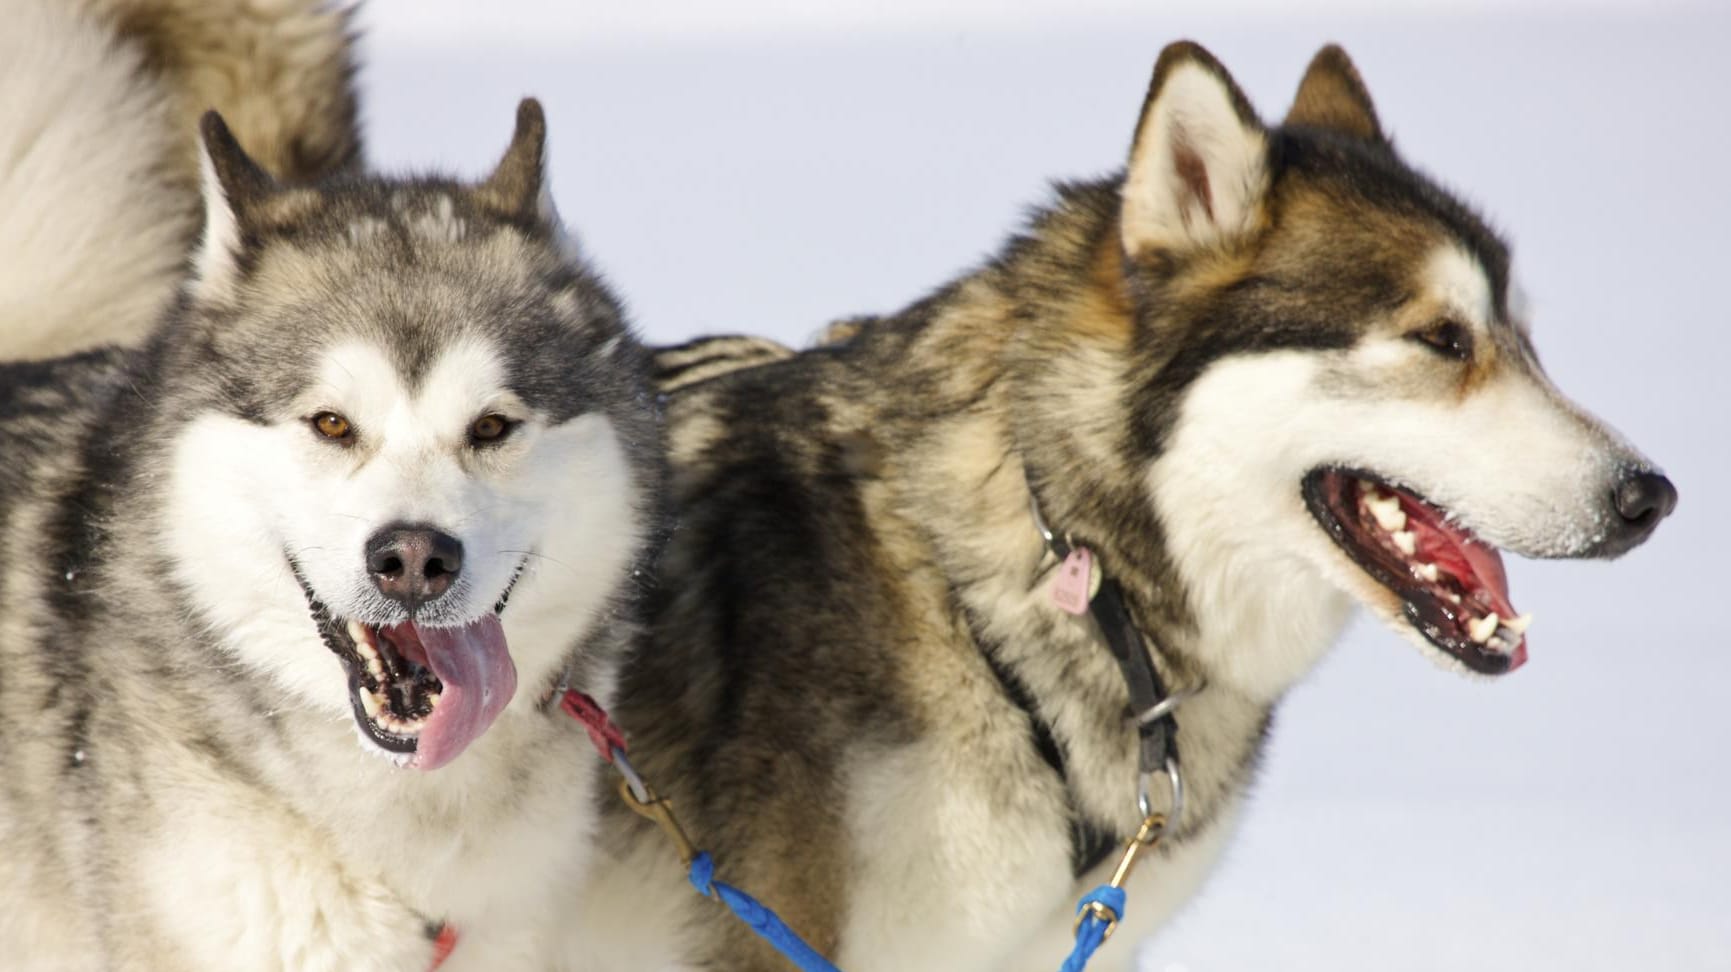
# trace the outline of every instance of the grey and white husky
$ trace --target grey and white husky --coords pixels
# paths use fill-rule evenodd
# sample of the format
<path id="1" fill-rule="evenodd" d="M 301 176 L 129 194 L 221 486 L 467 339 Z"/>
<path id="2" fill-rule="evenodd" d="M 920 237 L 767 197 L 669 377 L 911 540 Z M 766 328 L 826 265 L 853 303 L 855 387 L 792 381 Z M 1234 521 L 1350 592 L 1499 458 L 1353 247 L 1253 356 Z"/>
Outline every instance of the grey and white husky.
<path id="1" fill-rule="evenodd" d="M 630 625 L 631 573 L 650 535 L 661 453 L 642 353 L 613 298 L 577 259 L 546 194 L 542 110 L 525 100 L 510 148 L 487 180 L 345 178 L 309 186 L 280 186 L 247 156 L 215 113 L 203 120 L 205 231 L 178 304 L 144 347 L 0 369 L 0 695 L 0 960 L 8 969 L 426 970 L 456 934 L 446 969 L 580 968 L 569 932 L 575 889 L 589 853 L 596 761 L 582 729 L 548 703 L 565 682 L 606 700 Z"/>
<path id="2" fill-rule="evenodd" d="M 1121 176 L 1067 186 L 996 259 L 889 318 L 843 321 L 817 347 L 792 355 L 751 340 L 711 340 L 660 354 L 679 527 L 665 553 L 652 645 L 628 670 L 620 709 L 640 767 L 670 793 L 695 841 L 848 972 L 1053 969 L 1068 950 L 1078 893 L 1102 880 L 1141 821 L 1138 723 L 1169 726 L 1160 709 L 1136 707 L 1101 623 L 1074 609 L 1113 584 L 1172 700 L 1185 809 L 1131 877 L 1128 915 L 1097 967 L 1124 968 L 1131 946 L 1190 895 L 1228 840 L 1277 704 L 1329 648 L 1357 604 L 1446 666 L 1496 676 L 1526 659 L 1527 620 L 1512 605 L 1498 548 L 1531 557 L 1614 557 L 1641 543 L 1675 504 L 1675 490 L 1647 459 L 1551 385 L 1511 297 L 1509 250 L 1473 212 L 1404 163 L 1384 136 L 1365 85 L 1337 47 L 1316 56 L 1283 123 L 1264 124 L 1222 66 L 1198 46 L 1177 43 L 1160 56 Z M 608 922 L 618 946 L 609 968 L 781 969 L 781 962 L 708 903 L 600 910 L 608 901 L 642 901 L 678 878 L 654 867 L 671 856 L 648 825 L 621 814 L 591 916 Z M 1092 555 L 1062 564 L 1041 524 L 1064 546 Z M 1149 795 L 1159 810 L 1171 799 L 1156 781 Z"/>

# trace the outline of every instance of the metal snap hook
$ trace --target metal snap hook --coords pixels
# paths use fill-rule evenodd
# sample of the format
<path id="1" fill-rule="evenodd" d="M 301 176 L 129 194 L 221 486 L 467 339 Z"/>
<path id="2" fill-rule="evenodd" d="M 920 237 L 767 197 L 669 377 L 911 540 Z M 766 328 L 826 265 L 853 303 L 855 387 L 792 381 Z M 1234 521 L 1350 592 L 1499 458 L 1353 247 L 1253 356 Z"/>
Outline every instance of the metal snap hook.
<path id="1" fill-rule="evenodd" d="M 1171 802 L 1169 811 L 1165 815 L 1166 825 L 1165 829 L 1170 829 L 1178 823 L 1184 809 L 1184 793 L 1181 774 L 1176 760 L 1168 755 L 1164 768 L 1171 792 Z M 1152 780 L 1155 774 L 1146 772 L 1139 775 L 1138 808 L 1145 819 L 1155 815 L 1150 794 Z"/>

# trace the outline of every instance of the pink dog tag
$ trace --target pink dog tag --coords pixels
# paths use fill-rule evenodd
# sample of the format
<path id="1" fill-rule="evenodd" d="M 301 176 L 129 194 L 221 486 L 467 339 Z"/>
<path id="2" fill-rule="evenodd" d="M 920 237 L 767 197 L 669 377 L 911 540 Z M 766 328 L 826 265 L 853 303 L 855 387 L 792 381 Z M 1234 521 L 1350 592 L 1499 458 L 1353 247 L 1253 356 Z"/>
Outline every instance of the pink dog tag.
<path id="1" fill-rule="evenodd" d="M 1092 564 L 1092 554 L 1088 548 L 1078 546 L 1072 549 L 1059 568 L 1051 589 L 1053 600 L 1059 608 L 1073 615 L 1082 615 L 1088 611 L 1091 598 Z"/>

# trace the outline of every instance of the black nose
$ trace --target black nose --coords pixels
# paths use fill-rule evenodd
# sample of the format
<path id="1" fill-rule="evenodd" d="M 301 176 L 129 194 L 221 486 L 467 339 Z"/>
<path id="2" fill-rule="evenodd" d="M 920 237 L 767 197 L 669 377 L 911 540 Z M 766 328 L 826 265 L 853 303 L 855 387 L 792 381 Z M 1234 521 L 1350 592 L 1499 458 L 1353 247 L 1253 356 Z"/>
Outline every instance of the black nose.
<path id="1" fill-rule="evenodd" d="M 386 596 L 402 603 L 411 610 L 444 594 L 461 570 L 462 543 L 453 537 L 424 525 L 402 524 L 387 526 L 368 539 L 365 550 L 367 568 L 379 590 Z"/>
<path id="2" fill-rule="evenodd" d="M 1672 513 L 1678 500 L 1676 488 L 1665 476 L 1649 469 L 1631 468 L 1622 472 L 1613 484 L 1609 499 L 1616 516 L 1598 544 L 1589 555 L 1606 558 L 1618 556 L 1644 542 L 1652 533 L 1660 521 Z"/>
<path id="3" fill-rule="evenodd" d="M 1645 470 L 1631 470 L 1617 483 L 1613 496 L 1614 505 L 1621 518 L 1632 526 L 1650 529 L 1674 511 L 1678 498 L 1677 491 L 1669 479 L 1656 472 Z"/>

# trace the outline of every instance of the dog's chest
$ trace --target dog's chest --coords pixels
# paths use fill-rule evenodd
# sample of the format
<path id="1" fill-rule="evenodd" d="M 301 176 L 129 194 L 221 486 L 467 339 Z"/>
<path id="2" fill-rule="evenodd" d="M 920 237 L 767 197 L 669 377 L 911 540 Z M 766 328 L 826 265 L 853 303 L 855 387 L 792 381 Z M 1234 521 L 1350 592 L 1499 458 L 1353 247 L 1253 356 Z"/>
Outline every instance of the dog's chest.
<path id="1" fill-rule="evenodd" d="M 849 825 L 855 846 L 872 848 L 853 862 L 840 966 L 854 970 L 974 970 L 1054 967 L 1066 951 L 1069 923 L 1079 893 L 1107 877 L 1117 855 L 1078 882 L 1072 872 L 1068 808 L 1055 789 L 1015 778 L 1017 768 L 924 742 L 865 758 L 849 777 Z M 1156 929 L 1195 889 L 1215 864 L 1230 831 L 1236 795 L 1204 832 L 1143 861 L 1130 888 L 1133 904 L 1126 921 L 1138 936 Z M 958 773 L 958 761 L 972 766 Z"/>
<path id="2" fill-rule="evenodd" d="M 576 887 L 588 860 L 594 820 L 592 809 L 596 759 L 578 732 L 547 731 L 543 725 L 512 725 L 507 717 L 461 759 L 429 775 L 400 769 L 385 777 L 374 793 L 328 804 L 323 821 L 347 869 L 379 881 L 433 923 L 448 923 L 460 931 L 465 954 L 519 955 L 529 941 L 544 949 L 563 916 L 569 916 Z"/>

